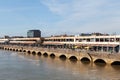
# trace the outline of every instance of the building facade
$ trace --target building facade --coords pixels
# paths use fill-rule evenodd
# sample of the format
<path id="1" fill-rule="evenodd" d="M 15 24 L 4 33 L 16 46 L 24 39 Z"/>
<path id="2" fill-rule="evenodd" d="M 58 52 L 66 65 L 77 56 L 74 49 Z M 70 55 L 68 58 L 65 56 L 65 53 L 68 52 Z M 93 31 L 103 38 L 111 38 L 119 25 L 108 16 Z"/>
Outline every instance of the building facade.
<path id="1" fill-rule="evenodd" d="M 29 30 L 27 33 L 27 37 L 30 38 L 41 37 L 41 31 L 39 30 Z"/>
<path id="2" fill-rule="evenodd" d="M 74 48 L 72 47 L 76 48 L 83 49 L 87 48 L 85 49 L 90 49 L 96 51 L 111 52 L 117 53 L 119 52 L 120 54 L 120 35 L 101 35 L 99 36 L 93 35 L 91 36 L 80 36 L 68 37 L 70 36 L 66 37 L 61 36 L 57 37 L 51 37 L 45 38 L 45 40 L 43 44 L 47 46 L 54 46 L 67 47 Z"/>

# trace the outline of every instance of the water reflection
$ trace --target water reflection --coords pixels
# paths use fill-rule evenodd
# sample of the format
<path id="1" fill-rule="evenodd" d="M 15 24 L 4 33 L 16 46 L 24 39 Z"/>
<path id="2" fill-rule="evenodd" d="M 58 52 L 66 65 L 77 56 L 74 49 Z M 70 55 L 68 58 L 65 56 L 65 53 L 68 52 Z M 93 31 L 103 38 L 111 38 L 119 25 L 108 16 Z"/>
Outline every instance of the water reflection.
<path id="1" fill-rule="evenodd" d="M 72 61 L 68 59 L 63 60 L 59 58 L 55 57 L 54 58 L 47 56 L 49 57 L 42 56 L 44 55 L 40 56 L 29 54 L 17 53 L 7 52 L 0 52 L 3 54 L 0 54 L 0 60 L 4 62 L 5 63 L 0 63 L 1 64 L 0 69 L 2 71 L 4 70 L 4 74 L 5 74 L 9 75 L 11 77 L 10 75 L 17 75 L 17 78 L 17 79 L 13 76 L 9 79 L 10 78 L 6 79 L 7 78 L 3 76 L 3 74 L 0 74 L 0 80 L 1 78 L 5 80 L 6 80 L 10 79 L 17 80 L 120 80 L 120 66 L 113 66 L 105 64 L 105 65 L 101 63 L 99 64 L 95 64 L 88 61 L 89 62 L 79 61 Z M 3 64 L 9 64 L 12 66 L 6 66 Z M 10 67 L 11 71 L 10 73 L 7 73 Z M 19 77 L 17 74 L 19 73 Z M 5 69 L 6 69 L 8 70 L 5 71 Z M 4 54 L 4 58 L 3 56 Z M 24 79 L 21 79 L 22 78 Z"/>
<path id="2" fill-rule="evenodd" d="M 77 75 L 79 76 L 83 76 L 81 77 L 86 78 L 90 80 L 107 80 L 120 79 L 120 66 L 111 66 L 104 63 L 91 63 L 88 61 L 84 61 L 80 62 L 82 61 L 67 60 L 63 58 L 64 59 L 57 58 L 53 58 L 49 57 L 45 58 L 44 56 L 38 56 L 28 55 L 24 55 L 25 57 L 29 59 L 29 58 L 33 60 L 38 60 L 38 63 L 35 64 L 39 65 L 37 64 L 41 65 L 39 64 L 39 60 L 41 60 L 45 61 L 48 67 L 51 68 L 55 68 L 56 70 L 56 67 L 58 71 L 65 70 L 63 71 L 68 71 L 74 75 L 77 76 Z"/>

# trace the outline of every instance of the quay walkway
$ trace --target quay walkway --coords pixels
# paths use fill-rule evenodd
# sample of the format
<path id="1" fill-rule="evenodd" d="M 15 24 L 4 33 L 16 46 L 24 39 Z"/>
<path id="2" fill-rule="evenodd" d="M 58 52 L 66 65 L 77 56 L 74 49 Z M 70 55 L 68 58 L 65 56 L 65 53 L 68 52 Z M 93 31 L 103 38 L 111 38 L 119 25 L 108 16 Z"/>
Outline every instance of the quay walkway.
<path id="1" fill-rule="evenodd" d="M 10 45 L 2 45 L 1 43 L 0 48 L 0 49 L 12 51 L 19 52 L 23 52 L 25 54 L 39 55 L 39 56 L 43 55 L 43 56 L 58 57 L 60 58 L 73 60 L 80 61 L 87 61 L 95 63 L 104 63 L 110 65 L 120 65 L 120 53 L 116 53 L 102 52 L 89 51 L 85 50 L 74 50 L 70 49 L 56 48 L 46 48 L 38 47 L 26 46 Z"/>

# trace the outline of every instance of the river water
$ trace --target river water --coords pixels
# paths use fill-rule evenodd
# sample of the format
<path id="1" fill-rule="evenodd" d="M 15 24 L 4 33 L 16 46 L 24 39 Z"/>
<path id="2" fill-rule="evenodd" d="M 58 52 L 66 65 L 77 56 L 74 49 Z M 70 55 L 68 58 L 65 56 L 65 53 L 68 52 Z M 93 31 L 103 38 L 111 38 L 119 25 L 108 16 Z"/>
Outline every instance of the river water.
<path id="1" fill-rule="evenodd" d="M 62 60 L 58 58 L 53 58 L 55 59 L 48 57 L 40 56 L 36 56 L 20 53 L 8 51 L 0 51 L 0 80 L 120 80 L 120 66 L 100 65 L 98 65 L 90 63 L 84 63 L 80 61 L 74 62 L 73 62 L 69 60 Z"/>

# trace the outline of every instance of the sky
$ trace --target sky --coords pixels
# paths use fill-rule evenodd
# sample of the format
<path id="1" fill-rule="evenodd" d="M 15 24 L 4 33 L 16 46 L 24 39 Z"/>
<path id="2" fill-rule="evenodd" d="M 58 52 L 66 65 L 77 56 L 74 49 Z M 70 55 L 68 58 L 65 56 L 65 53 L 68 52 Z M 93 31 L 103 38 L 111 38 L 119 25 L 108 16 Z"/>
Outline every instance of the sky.
<path id="1" fill-rule="evenodd" d="M 27 35 L 27 31 L 33 29 L 37 29 L 41 30 L 42 34 L 42 36 L 46 36 L 62 34 L 74 34 L 76 35 L 82 33 L 88 33 L 97 32 L 113 34 L 116 33 L 116 34 L 120 34 L 120 0 L 0 0 L 0 36 L 8 35 L 11 36 L 25 36 Z"/>

